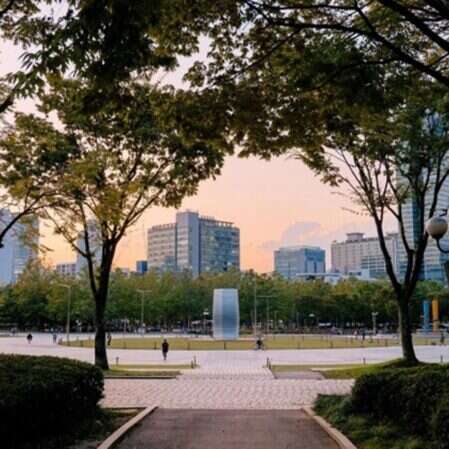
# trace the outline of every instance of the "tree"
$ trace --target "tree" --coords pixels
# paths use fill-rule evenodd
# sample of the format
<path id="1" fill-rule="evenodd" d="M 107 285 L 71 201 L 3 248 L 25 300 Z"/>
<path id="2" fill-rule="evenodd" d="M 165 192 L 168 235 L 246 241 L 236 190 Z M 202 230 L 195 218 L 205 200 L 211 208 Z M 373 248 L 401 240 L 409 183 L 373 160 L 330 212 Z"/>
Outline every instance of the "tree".
<path id="1" fill-rule="evenodd" d="M 363 56 L 362 64 L 386 65 L 394 63 L 428 76 L 449 87 L 449 38 L 447 31 L 449 24 L 449 6 L 444 0 L 309 0 L 223 0 L 212 2 L 205 0 L 194 0 L 184 12 L 185 19 L 191 22 L 191 34 L 200 31 L 212 38 L 211 53 L 218 62 L 231 54 L 243 64 L 235 64 L 236 73 L 256 69 L 280 49 L 298 42 L 303 46 L 313 36 L 332 42 L 341 39 L 356 45 Z M 335 67 L 336 71 L 330 71 L 326 74 L 332 79 L 340 73 L 354 68 L 352 64 Z M 261 42 L 260 51 L 254 52 L 253 40 Z M 186 4 L 185 0 L 179 0 L 179 4 Z"/>
<path id="2" fill-rule="evenodd" d="M 8 215 L 4 209 L 0 215 L 0 221 L 2 225 L 0 229 L 0 248 L 2 248 L 5 236 L 19 223 L 25 224 L 33 216 L 38 217 L 45 207 L 49 207 L 56 199 L 56 184 L 57 180 L 67 167 L 68 160 L 75 155 L 76 148 L 68 142 L 60 138 L 44 120 L 37 118 L 30 119 L 27 115 L 16 113 L 15 118 L 16 127 L 7 126 L 0 134 L 0 185 L 3 191 L 0 198 L 3 208 L 7 208 L 13 213 Z M 35 139 L 37 131 L 36 127 L 40 130 L 38 132 L 46 135 L 46 141 Z M 36 230 L 29 226 L 28 236 L 32 238 Z"/>
<path id="3" fill-rule="evenodd" d="M 223 129 L 211 118 L 204 120 L 208 113 L 200 108 L 189 93 L 176 93 L 169 89 L 161 91 L 147 84 L 127 83 L 117 87 L 116 92 L 100 110 L 89 115 L 85 114 L 84 107 L 86 96 L 91 94 L 91 87 L 78 80 L 55 80 L 51 90 L 43 99 L 42 110 L 57 112 L 64 129 L 58 132 L 48 121 L 45 127 L 33 126 L 31 135 L 35 140 L 44 142 L 56 135 L 67 147 L 74 146 L 77 153 L 58 180 L 57 201 L 48 212 L 47 217 L 53 221 L 56 229 L 86 261 L 90 286 L 95 303 L 95 361 L 98 366 L 107 369 L 108 365 L 105 344 L 105 311 L 112 265 L 118 244 L 132 225 L 152 206 L 179 206 L 184 196 L 194 194 L 200 181 L 218 174 L 228 145 L 218 130 Z M 28 143 L 19 121 L 15 128 L 16 144 L 25 148 Z M 26 116 L 30 122 L 40 123 L 35 116 Z"/>
<path id="4" fill-rule="evenodd" d="M 37 2 L 29 0 L 0 0 L 0 37 L 17 45 L 22 65 L 19 70 L 10 73 L 0 80 L 0 115 L 7 137 L 11 135 L 3 113 L 12 107 L 17 99 L 42 94 L 51 78 L 68 74 L 75 75 L 84 81 L 89 80 L 90 92 L 84 95 L 84 108 L 86 115 L 97 109 L 115 92 L 117 83 L 126 82 L 132 77 L 142 76 L 159 68 L 169 69 L 175 67 L 176 59 L 172 50 L 158 38 L 161 22 L 167 14 L 165 2 L 150 0 L 136 2 L 100 0 L 96 2 L 48 0 Z M 14 147 L 10 137 L 7 151 L 2 147 L 0 155 L 0 181 L 2 206 L 12 208 L 13 217 L 3 215 L 3 225 L 0 232 L 0 248 L 4 237 L 17 223 L 39 213 L 44 207 L 48 206 L 52 196 L 51 182 L 64 167 L 64 156 L 59 142 L 47 139 L 45 143 L 30 142 L 30 149 Z M 183 41 L 182 48 L 178 47 L 178 54 L 188 54 L 196 45 L 183 38 L 180 30 L 171 40 L 175 42 L 178 37 Z M 45 126 L 44 122 L 27 122 L 27 116 L 17 114 L 15 121 L 21 121 L 19 128 L 26 132 L 31 131 L 26 127 Z"/>
<path id="5" fill-rule="evenodd" d="M 13 105 L 16 99 L 44 92 L 49 76 L 69 74 L 92 81 L 92 98 L 86 98 L 85 108 L 90 109 L 98 107 L 102 98 L 107 98 L 108 93 L 113 92 L 117 82 L 129 80 L 130 76 L 145 73 L 148 68 L 173 66 L 176 61 L 171 50 L 160 44 L 158 37 L 160 24 L 165 15 L 166 3 L 160 0 L 142 0 L 138 2 L 131 2 L 120 0 L 101 0 L 93 2 L 78 0 L 44 0 L 40 2 L 29 0 L 0 0 L 0 29 L 2 38 L 11 41 L 23 49 L 21 56 L 22 66 L 19 70 L 8 74 L 0 85 L 0 114 Z M 184 39 L 182 48 L 177 49 L 181 55 L 183 49 L 187 54 L 191 49 L 188 39 Z M 182 30 L 175 35 L 182 39 Z"/>
<path id="6" fill-rule="evenodd" d="M 213 44 L 212 59 L 208 66 L 196 65 L 189 78 L 208 94 L 213 90 L 221 102 L 236 144 L 243 156 L 254 154 L 266 158 L 276 155 L 291 154 L 306 163 L 323 181 L 333 187 L 342 187 L 358 207 L 357 212 L 366 214 L 373 219 L 398 307 L 404 358 L 416 362 L 412 341 L 410 315 L 410 302 L 420 275 L 428 238 L 424 225 L 427 219 L 443 211 L 441 191 L 449 175 L 447 96 L 447 87 L 392 60 L 389 64 L 378 64 L 366 58 L 372 49 L 359 48 L 359 40 L 352 41 L 343 36 L 328 36 L 323 33 L 308 33 L 292 37 L 267 56 L 267 48 L 274 46 L 280 37 L 290 34 L 284 29 L 268 27 L 262 30 L 258 21 L 254 27 L 244 32 L 243 44 L 227 28 Z M 396 271 L 385 243 L 387 216 L 395 217 L 406 259 L 402 278 Z M 416 205 L 416 234 L 412 237 L 403 210 L 408 201 Z M 253 63 L 252 70 L 246 70 Z"/>

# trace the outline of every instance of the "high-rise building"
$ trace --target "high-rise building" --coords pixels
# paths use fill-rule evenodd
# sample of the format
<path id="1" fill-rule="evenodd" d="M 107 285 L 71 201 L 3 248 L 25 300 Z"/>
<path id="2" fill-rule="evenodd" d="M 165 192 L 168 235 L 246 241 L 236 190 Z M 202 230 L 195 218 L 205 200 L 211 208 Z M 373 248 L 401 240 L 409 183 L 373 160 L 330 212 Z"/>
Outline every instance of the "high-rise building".
<path id="1" fill-rule="evenodd" d="M 372 237 L 366 238 L 363 233 L 355 232 L 348 233 L 346 241 L 340 242 L 333 242 L 331 246 L 331 270 L 345 275 L 352 272 L 367 271 L 370 278 L 381 278 L 386 276 L 385 260 L 377 237 Z M 388 233 L 385 237 L 385 243 L 391 258 L 396 273 L 398 266 L 398 234 L 394 233 Z"/>
<path id="2" fill-rule="evenodd" d="M 55 265 L 55 270 L 59 275 L 64 276 L 68 276 L 75 277 L 77 274 L 77 264 L 73 262 L 67 262 L 63 263 L 59 263 Z"/>
<path id="3" fill-rule="evenodd" d="M 449 260 L 449 255 L 441 252 L 438 248 L 434 239 L 429 239 L 425 253 L 420 275 L 420 280 L 433 280 L 447 283 L 443 265 L 445 261 Z M 414 248 L 416 240 L 424 231 L 420 225 L 418 204 L 412 198 L 408 198 L 402 205 L 402 213 L 406 238 L 411 248 Z M 437 214 L 448 209 L 449 203 L 449 177 L 444 183 L 439 193 L 436 210 Z M 401 238 L 398 247 L 399 269 L 400 276 L 404 278 L 407 265 L 407 255 Z M 425 199 L 425 216 L 428 216 L 428 210 L 433 198 L 433 189 L 429 189 L 428 194 Z M 449 247 L 449 236 L 446 234 L 441 240 L 441 246 L 445 247 Z"/>
<path id="4" fill-rule="evenodd" d="M 89 240 L 88 240 L 90 252 L 94 255 L 93 259 L 94 265 L 99 266 L 101 262 L 102 253 L 102 249 L 100 231 L 98 226 L 95 220 L 89 220 L 87 224 Z M 87 268 L 87 259 L 81 254 L 77 251 L 76 268 L 76 273 L 79 274 Z M 86 252 L 86 248 L 83 230 L 78 233 L 77 246 L 82 252 Z"/>
<path id="5" fill-rule="evenodd" d="M 325 273 L 325 250 L 318 247 L 306 246 L 281 247 L 274 252 L 274 266 L 275 272 L 288 279 L 294 279 L 297 277 L 308 274 Z"/>
<path id="6" fill-rule="evenodd" d="M 220 272 L 225 271 L 232 267 L 240 269 L 240 238 L 239 229 L 235 227 L 233 223 L 221 221 L 211 217 L 204 217 L 195 212 L 187 211 L 176 213 L 176 223 L 154 226 L 148 230 L 148 269 L 157 269 L 161 271 L 190 271 L 195 277 L 202 273 L 211 272 Z"/>
<path id="7" fill-rule="evenodd" d="M 20 274 L 22 273 L 29 262 L 37 257 L 39 222 L 37 216 L 36 218 L 27 218 L 26 221 L 18 222 L 7 232 L 3 241 L 3 246 L 0 250 L 0 284 L 9 284 L 15 282 Z M 14 214 L 7 209 L 2 209 L 0 212 L 0 226 L 4 226 L 14 219 Z"/>

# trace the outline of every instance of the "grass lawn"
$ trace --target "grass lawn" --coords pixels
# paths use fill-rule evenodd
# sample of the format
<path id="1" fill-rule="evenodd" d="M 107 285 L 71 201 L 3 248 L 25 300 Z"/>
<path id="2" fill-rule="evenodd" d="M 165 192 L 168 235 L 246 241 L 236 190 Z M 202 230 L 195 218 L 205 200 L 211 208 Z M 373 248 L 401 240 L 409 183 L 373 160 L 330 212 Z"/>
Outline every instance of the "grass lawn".
<path id="1" fill-rule="evenodd" d="M 294 364 L 287 364 L 285 365 L 271 365 L 271 370 L 275 373 L 285 373 L 312 370 L 322 372 L 325 376 L 325 373 L 331 373 L 335 371 L 345 371 L 356 370 L 366 368 L 366 365 L 356 364 L 349 364 L 345 365 L 339 364 L 322 364 L 318 365 L 314 364 L 302 364 L 298 365 Z"/>
<path id="2" fill-rule="evenodd" d="M 144 369 L 151 370 L 177 370 L 192 369 L 191 364 L 121 364 L 117 365 L 111 365 L 112 369 L 135 370 L 146 370 Z"/>
<path id="3" fill-rule="evenodd" d="M 354 415 L 342 413 L 348 397 L 340 396 L 320 396 L 315 405 L 315 411 L 343 433 L 360 449 L 418 449 L 431 448 L 427 443 L 418 437 L 409 435 L 402 429 L 391 424 L 382 423 L 382 424 L 373 423 L 371 419 L 360 415 Z"/>
<path id="4" fill-rule="evenodd" d="M 321 336 L 317 335 L 305 336 L 287 336 L 282 335 L 274 337 L 268 337 L 264 339 L 265 349 L 321 349 L 338 348 L 385 347 L 399 345 L 398 339 L 394 338 L 378 338 L 374 339 L 366 338 L 364 341 L 360 338 L 336 336 Z M 205 350 L 250 350 L 255 349 L 254 339 L 242 339 L 235 341 L 221 341 L 209 339 L 172 337 L 167 339 L 170 345 L 170 350 L 190 350 L 194 351 Z M 113 338 L 112 342 L 109 348 L 116 349 L 137 349 L 160 350 L 163 337 L 148 337 L 117 338 Z M 94 339 L 81 339 L 72 341 L 68 345 L 79 347 L 93 347 Z M 417 337 L 413 340 L 417 345 L 430 344 L 438 341 Z M 61 344 L 67 345 L 67 341 Z"/>
<path id="5" fill-rule="evenodd" d="M 382 363 L 378 363 L 365 365 L 361 364 L 322 364 L 318 365 L 314 364 L 290 365 L 272 365 L 271 370 L 275 373 L 295 372 L 311 370 L 319 372 L 327 379 L 356 379 L 365 374 L 371 373 L 384 368 L 389 368 L 397 366 L 400 367 L 402 362 L 398 359 Z"/>
<path id="6" fill-rule="evenodd" d="M 73 434 L 61 436 L 58 440 L 45 442 L 42 442 L 38 447 L 48 449 L 95 449 L 110 435 L 116 430 L 141 411 L 140 409 L 101 409 L 95 419 L 88 423 L 86 423 L 79 428 L 74 429 Z M 37 447 L 33 444 L 33 448 Z"/>
<path id="7" fill-rule="evenodd" d="M 105 378 L 118 377 L 139 377 L 146 378 L 150 377 L 157 378 L 175 378 L 182 373 L 178 370 L 129 370 L 118 368 L 111 368 L 111 369 L 103 371 Z"/>

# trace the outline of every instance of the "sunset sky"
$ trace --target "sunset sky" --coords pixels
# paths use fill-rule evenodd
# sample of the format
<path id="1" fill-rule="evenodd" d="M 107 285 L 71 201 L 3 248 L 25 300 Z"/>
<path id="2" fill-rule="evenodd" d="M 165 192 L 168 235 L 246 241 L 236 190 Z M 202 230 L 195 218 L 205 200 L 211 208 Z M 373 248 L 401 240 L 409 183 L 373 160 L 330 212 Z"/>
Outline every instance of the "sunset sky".
<path id="1" fill-rule="evenodd" d="M 369 218 L 348 212 L 344 208 L 350 206 L 345 198 L 323 184 L 298 160 L 280 158 L 267 162 L 255 158 L 245 159 L 232 157 L 227 160 L 220 178 L 202 183 L 196 196 L 185 199 L 181 209 L 197 210 L 202 214 L 233 222 L 241 230 L 241 269 L 253 268 L 262 272 L 273 271 L 273 250 L 283 245 L 312 244 L 326 248 L 328 265 L 330 243 L 334 240 L 344 239 L 346 232 L 359 231 L 373 235 L 374 229 Z M 174 221 L 175 209 L 154 208 L 148 211 L 136 227 L 131 230 L 119 248 L 115 265 L 134 268 L 136 260 L 146 258 L 146 229 L 153 225 Z M 41 224 L 42 242 L 52 250 L 44 256 L 51 263 L 72 261 L 76 258 L 66 243 L 54 236 L 51 228 L 45 224 Z M 2 44 L 0 48 L 0 74 L 15 70 L 19 64 L 20 50 L 9 44 Z M 183 60 L 178 70 L 165 78 L 165 82 L 180 86 L 182 77 L 191 61 Z M 28 111 L 34 109 L 31 100 L 17 104 L 17 109 Z"/>

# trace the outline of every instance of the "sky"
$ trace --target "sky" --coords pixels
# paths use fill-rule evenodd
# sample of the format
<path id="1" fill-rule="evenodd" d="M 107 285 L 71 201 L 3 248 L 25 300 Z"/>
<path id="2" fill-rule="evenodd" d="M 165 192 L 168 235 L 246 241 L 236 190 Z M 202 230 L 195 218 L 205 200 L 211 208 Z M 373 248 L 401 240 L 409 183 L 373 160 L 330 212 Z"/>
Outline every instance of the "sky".
<path id="1" fill-rule="evenodd" d="M 273 271 L 273 251 L 281 246 L 298 245 L 318 245 L 326 250 L 328 268 L 330 263 L 330 245 L 332 241 L 345 239 L 345 233 L 356 231 L 374 235 L 374 227 L 369 217 L 352 213 L 346 209 L 352 206 L 345 197 L 336 194 L 335 189 L 325 185 L 300 161 L 285 157 L 264 161 L 255 158 L 243 159 L 229 156 L 218 179 L 202 182 L 196 196 L 184 199 L 180 210 L 190 209 L 221 220 L 232 221 L 241 230 L 241 268 L 265 272 Z M 130 230 L 118 249 L 114 266 L 134 268 L 136 260 L 146 259 L 146 231 L 150 226 L 174 221 L 176 209 L 153 208 L 147 211 L 138 224 Z M 49 224 L 41 223 L 41 241 L 49 250 L 43 255 L 48 263 L 69 262 L 75 260 L 75 255 L 61 238 L 55 236 Z M 19 66 L 20 49 L 3 42 L 0 46 L 0 75 L 13 71 Z M 178 87 L 182 85 L 182 76 L 193 59 L 182 59 L 179 69 L 164 78 L 164 82 Z M 29 112 L 33 110 L 33 101 L 27 100 L 17 104 L 16 109 Z M 198 58 L 203 59 L 207 48 L 203 44 Z"/>

